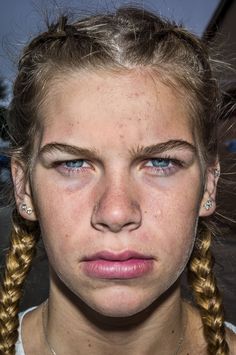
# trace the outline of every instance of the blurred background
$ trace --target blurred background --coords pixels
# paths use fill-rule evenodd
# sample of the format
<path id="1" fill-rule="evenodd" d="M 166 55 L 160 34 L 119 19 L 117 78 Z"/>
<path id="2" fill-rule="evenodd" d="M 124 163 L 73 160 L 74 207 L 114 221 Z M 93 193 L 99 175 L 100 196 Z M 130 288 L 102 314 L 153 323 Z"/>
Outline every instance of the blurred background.
<path id="1" fill-rule="evenodd" d="M 7 106 L 11 99 L 12 84 L 17 70 L 16 64 L 19 55 L 26 42 L 38 32 L 45 29 L 45 15 L 70 7 L 72 12 L 86 15 L 108 9 L 113 9 L 122 4 L 135 4 L 157 12 L 180 23 L 184 24 L 187 28 L 205 40 L 208 45 L 217 52 L 217 59 L 230 63 L 231 67 L 220 69 L 218 75 L 225 92 L 225 102 L 230 109 L 222 123 L 221 132 L 222 136 L 220 150 L 222 177 L 228 184 L 221 184 L 218 196 L 217 204 L 224 207 L 223 215 L 228 218 L 219 218 L 219 224 L 221 232 L 214 241 L 213 250 L 215 258 L 215 271 L 220 289 L 224 298 L 227 320 L 236 324 L 236 224 L 231 221 L 236 218 L 236 94 L 236 1 L 232 0 L 146 0 L 141 1 L 95 0 L 48 1 L 44 0 L 10 0 L 1 2 L 0 7 L 0 153 L 8 144 L 7 134 L 5 128 L 5 118 L 7 114 Z M 29 306 L 38 304 L 48 296 L 48 268 L 47 259 L 44 253 L 42 243 L 39 242 L 39 251 L 26 284 L 21 308 L 24 309 Z M 9 245 L 9 239 L 11 227 L 11 207 L 2 205 L 0 207 L 0 266 L 3 267 L 5 254 Z M 0 154 L 0 186 L 5 186 L 9 178 L 9 160 L 4 154 Z M 184 297 L 191 297 L 184 273 L 182 283 Z"/>

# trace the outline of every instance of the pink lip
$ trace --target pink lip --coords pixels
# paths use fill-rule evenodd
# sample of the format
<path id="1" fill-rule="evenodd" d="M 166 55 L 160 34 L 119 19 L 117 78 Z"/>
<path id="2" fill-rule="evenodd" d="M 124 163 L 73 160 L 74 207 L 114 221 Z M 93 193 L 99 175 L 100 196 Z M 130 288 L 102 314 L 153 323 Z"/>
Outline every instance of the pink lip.
<path id="1" fill-rule="evenodd" d="M 102 251 L 85 258 L 84 257 L 83 264 L 83 269 L 85 273 L 89 276 L 94 278 L 111 279 L 128 279 L 137 278 L 142 276 L 148 273 L 152 270 L 153 266 L 154 259 L 150 256 L 146 256 L 132 251 L 127 251 L 120 253 L 114 253 L 107 251 Z"/>

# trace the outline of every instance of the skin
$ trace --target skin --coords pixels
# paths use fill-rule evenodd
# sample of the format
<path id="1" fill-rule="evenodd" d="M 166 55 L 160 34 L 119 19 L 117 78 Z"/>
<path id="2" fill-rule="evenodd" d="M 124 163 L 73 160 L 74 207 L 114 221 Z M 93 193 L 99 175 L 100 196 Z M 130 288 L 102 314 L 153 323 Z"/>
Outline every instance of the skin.
<path id="1" fill-rule="evenodd" d="M 30 180 L 20 184 L 25 171 L 18 161 L 13 162 L 12 171 L 16 189 L 17 204 L 24 202 L 35 211 L 30 215 L 19 209 L 19 213 L 25 218 L 39 221 L 51 268 L 49 306 L 44 315 L 48 337 L 58 353 L 78 354 L 78 347 L 84 354 L 90 344 L 90 354 L 117 354 L 126 349 L 129 354 L 155 354 L 154 349 L 162 349 L 162 354 L 174 353 L 189 316 L 193 328 L 198 329 L 194 344 L 204 348 L 205 344 L 200 328 L 199 316 L 181 302 L 178 279 L 188 260 L 193 247 L 198 217 L 210 215 L 214 211 L 215 205 L 208 211 L 203 206 L 208 198 L 215 199 L 216 180 L 211 171 L 207 170 L 206 181 L 202 181 L 202 172 L 188 111 L 182 96 L 144 70 L 133 70 L 128 73 L 115 74 L 110 72 L 76 73 L 51 84 L 47 97 L 40 109 L 41 129 L 36 145 Z M 147 274 L 128 280 L 106 280 L 87 276 L 84 267 L 84 258 L 105 249 L 116 253 L 131 250 L 152 257 L 152 268 Z M 42 306 L 25 318 L 23 326 L 23 341 L 28 354 L 49 351 L 42 330 Z M 188 142 L 177 147 L 167 147 L 161 152 L 143 153 L 143 148 L 170 141 Z M 30 339 L 29 334 L 33 326 L 41 330 L 35 340 Z M 191 329 L 188 327 L 189 337 L 182 349 L 191 349 L 192 343 Z M 90 150 L 94 153 L 82 151 L 68 150 L 68 146 Z M 50 143 L 64 145 L 59 149 L 51 149 Z"/>

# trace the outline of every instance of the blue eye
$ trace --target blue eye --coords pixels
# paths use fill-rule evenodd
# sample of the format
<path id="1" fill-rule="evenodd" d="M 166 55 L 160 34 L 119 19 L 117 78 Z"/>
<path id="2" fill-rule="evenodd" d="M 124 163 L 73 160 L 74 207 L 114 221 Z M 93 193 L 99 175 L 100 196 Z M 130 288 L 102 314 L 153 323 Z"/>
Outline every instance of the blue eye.
<path id="1" fill-rule="evenodd" d="M 91 169 L 91 166 L 86 160 L 82 159 L 76 159 L 72 160 L 64 161 L 62 162 L 58 162 L 57 166 L 57 170 L 63 174 L 67 175 L 74 174 L 78 174 L 84 172 L 86 172 Z"/>
<path id="2" fill-rule="evenodd" d="M 155 176 L 165 177 L 170 176 L 174 174 L 182 167 L 182 163 L 179 161 L 175 159 L 169 158 L 154 158 L 147 161 L 146 160 L 145 166 L 148 171 Z"/>
<path id="3" fill-rule="evenodd" d="M 77 169 L 82 167 L 84 163 L 84 160 L 70 160 L 72 161 L 68 161 L 64 162 L 65 167 L 71 169 Z"/>
<path id="4" fill-rule="evenodd" d="M 170 159 L 156 158 L 158 159 L 153 159 L 149 160 L 151 161 L 153 166 L 159 168 L 168 168 L 170 165 Z"/>

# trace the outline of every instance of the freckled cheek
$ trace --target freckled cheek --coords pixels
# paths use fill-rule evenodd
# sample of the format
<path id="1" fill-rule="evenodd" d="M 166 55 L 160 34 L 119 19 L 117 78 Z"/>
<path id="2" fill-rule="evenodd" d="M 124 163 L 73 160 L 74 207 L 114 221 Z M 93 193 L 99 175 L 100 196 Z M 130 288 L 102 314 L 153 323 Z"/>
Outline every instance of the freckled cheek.
<path id="1" fill-rule="evenodd" d="M 73 264 L 77 265 L 77 262 L 81 254 L 86 247 L 88 243 L 89 238 L 85 238 L 88 236 L 88 231 L 85 227 L 84 218 L 83 216 L 79 217 L 77 214 L 76 218 L 68 214 L 62 213 L 55 211 L 55 213 L 50 216 L 41 216 L 41 224 L 42 235 L 49 259 L 51 263 L 56 265 L 63 264 Z"/>
<path id="2" fill-rule="evenodd" d="M 63 174 L 59 172 L 50 170 L 45 173 L 45 169 L 39 168 L 36 172 L 33 182 L 34 190 L 34 197 L 40 213 L 44 211 L 47 213 L 55 215 L 56 210 L 59 215 L 63 214 L 62 213 L 66 216 L 68 212 L 70 217 L 74 205 L 80 207 L 84 197 L 88 196 L 88 195 L 96 182 L 96 180 L 91 172 L 75 173 L 70 176 L 63 176 Z M 86 201 L 89 200 L 85 198 Z"/>
<path id="3" fill-rule="evenodd" d="M 79 245 L 81 239 L 81 235 L 88 235 L 88 226 L 90 225 L 89 212 L 91 215 L 91 209 L 88 202 L 89 198 L 87 194 L 83 193 L 79 194 L 74 194 L 70 188 L 63 190 L 55 186 L 49 186 L 45 184 L 43 190 L 38 188 L 35 195 L 36 205 L 38 212 L 39 221 L 46 244 L 52 245 L 55 251 L 64 252 L 73 250 L 73 246 Z"/>
<path id="4" fill-rule="evenodd" d="M 156 251 L 160 264 L 166 270 L 170 270 L 175 273 L 176 269 L 182 269 L 182 266 L 185 265 L 190 256 L 195 238 L 195 233 L 196 215 L 194 214 L 188 216 L 187 218 L 170 212 L 164 216 L 160 218 L 156 218 L 157 223 L 153 223 L 152 234 L 154 243 L 150 241 L 150 245 L 152 245 L 154 251 Z"/>
<path id="5" fill-rule="evenodd" d="M 152 216 L 157 217 L 161 214 L 170 214 L 181 213 L 181 211 L 192 211 L 197 209 L 200 198 L 200 180 L 197 174 L 185 174 L 176 174 L 172 176 L 166 177 L 159 177 L 144 175 L 142 179 L 143 184 L 141 188 L 143 193 L 144 199 L 145 197 L 149 204 L 154 212 Z"/>
<path id="6" fill-rule="evenodd" d="M 154 223 L 157 222 L 158 224 L 161 220 L 164 223 L 172 222 L 176 220 L 186 220 L 193 215 L 197 215 L 199 197 L 195 195 L 196 196 L 191 196 L 187 195 L 182 191 L 176 194 L 170 192 L 172 191 L 164 192 L 156 191 L 156 193 L 152 193 L 149 198 L 144 199 L 145 208 L 143 208 L 143 218 L 149 218 L 151 217 Z"/>
<path id="7" fill-rule="evenodd" d="M 183 186 L 181 183 L 181 188 L 178 188 L 165 190 L 157 189 L 156 192 L 146 193 L 146 199 L 142 200 L 145 207 L 143 210 L 143 218 L 145 225 L 147 225 L 151 232 L 150 234 L 153 236 L 157 247 L 161 249 L 166 257 L 179 259 L 185 250 L 187 252 L 191 249 L 195 234 L 195 229 L 198 216 L 198 210 L 197 206 L 199 198 L 198 189 L 190 189 L 193 191 L 183 191 Z"/>

